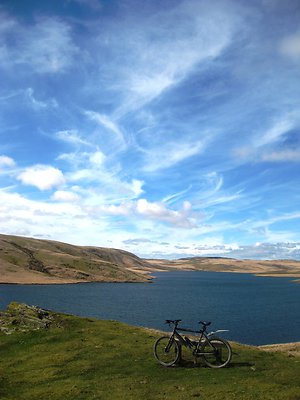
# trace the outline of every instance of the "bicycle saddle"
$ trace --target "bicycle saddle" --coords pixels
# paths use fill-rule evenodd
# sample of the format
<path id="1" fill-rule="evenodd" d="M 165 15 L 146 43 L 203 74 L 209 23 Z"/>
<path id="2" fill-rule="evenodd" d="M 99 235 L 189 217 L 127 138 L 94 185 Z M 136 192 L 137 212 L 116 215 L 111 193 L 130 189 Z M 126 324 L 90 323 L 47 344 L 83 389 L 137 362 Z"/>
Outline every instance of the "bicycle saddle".
<path id="1" fill-rule="evenodd" d="M 171 323 L 175 324 L 180 322 L 183 320 L 180 319 L 176 320 L 167 320 L 164 322 L 170 324 Z"/>
<path id="2" fill-rule="evenodd" d="M 206 327 L 207 326 L 208 326 L 212 323 L 210 322 L 199 321 L 199 323 Z"/>

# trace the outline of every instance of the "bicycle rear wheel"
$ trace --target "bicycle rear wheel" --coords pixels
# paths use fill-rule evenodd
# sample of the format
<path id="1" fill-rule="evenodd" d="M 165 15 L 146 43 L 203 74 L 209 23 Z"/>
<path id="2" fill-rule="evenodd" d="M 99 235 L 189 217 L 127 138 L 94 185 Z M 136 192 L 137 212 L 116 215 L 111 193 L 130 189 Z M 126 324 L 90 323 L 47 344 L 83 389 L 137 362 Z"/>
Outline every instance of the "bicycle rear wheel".
<path id="1" fill-rule="evenodd" d="M 164 336 L 162 337 L 161 337 L 155 342 L 154 347 L 154 355 L 156 359 L 161 365 L 166 366 L 171 366 L 175 364 L 179 359 L 180 355 L 180 352 L 178 344 L 176 340 L 175 339 L 168 336 Z"/>
<path id="2" fill-rule="evenodd" d="M 226 340 L 219 338 L 215 337 L 204 343 L 201 349 L 202 356 L 206 365 L 212 368 L 220 368 L 224 367 L 230 363 L 232 355 L 232 350 L 230 344 Z"/>

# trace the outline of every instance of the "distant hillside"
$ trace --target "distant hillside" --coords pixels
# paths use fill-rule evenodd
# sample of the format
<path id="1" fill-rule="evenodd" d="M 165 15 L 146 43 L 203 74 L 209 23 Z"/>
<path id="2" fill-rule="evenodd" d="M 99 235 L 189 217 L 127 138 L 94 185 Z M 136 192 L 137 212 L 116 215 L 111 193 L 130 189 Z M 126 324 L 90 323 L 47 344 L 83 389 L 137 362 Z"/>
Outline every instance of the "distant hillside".
<path id="1" fill-rule="evenodd" d="M 250 259 L 239 260 L 230 258 L 214 257 L 193 257 L 189 258 L 183 258 L 176 260 L 169 261 L 163 260 L 148 260 L 152 265 L 161 268 L 168 266 L 168 269 L 189 270 L 198 270 L 207 271 L 224 272 L 247 273 L 254 274 L 260 276 L 271 276 L 300 278 L 300 261 L 290 260 L 248 260 Z"/>
<path id="2" fill-rule="evenodd" d="M 53 283 L 94 282 L 146 282 L 151 280 L 150 273 L 156 271 L 189 270 L 248 273 L 264 276 L 275 276 L 300 278 L 300 262 L 291 260 L 238 260 L 229 258 L 213 257 L 196 257 L 173 260 L 160 259 L 146 260 L 126 251 L 108 248 L 85 246 L 77 246 L 55 241 L 35 239 L 16 236 L 0 235 L 0 283 L 40 284 Z"/>
<path id="3" fill-rule="evenodd" d="M 149 273 L 153 269 L 147 261 L 143 260 L 131 253 L 121 250 L 97 247 L 85 247 L 72 245 L 55 241 L 35 239 L 15 236 L 0 235 L 0 283 L 57 283 L 80 282 L 94 281 L 117 282 L 144 282 L 150 280 Z"/>

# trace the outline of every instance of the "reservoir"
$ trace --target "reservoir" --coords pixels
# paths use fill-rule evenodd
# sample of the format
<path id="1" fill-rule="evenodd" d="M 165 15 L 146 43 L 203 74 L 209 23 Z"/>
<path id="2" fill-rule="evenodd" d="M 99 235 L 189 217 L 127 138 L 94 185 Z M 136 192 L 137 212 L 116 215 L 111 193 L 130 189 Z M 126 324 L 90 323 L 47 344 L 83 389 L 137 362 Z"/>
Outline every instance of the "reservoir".
<path id="1" fill-rule="evenodd" d="M 300 341 L 300 285 L 288 278 L 258 277 L 248 274 L 206 272 L 202 271 L 174 271 L 156 273 L 152 283 L 93 283 L 58 285 L 14 285 L 10 284 L 0 285 L 0 309 L 4 309 L 12 301 L 22 302 L 51 310 L 83 316 L 95 317 L 99 319 L 111 319 L 125 322 L 132 325 L 148 327 L 168 331 L 170 326 L 164 324 L 165 319 L 182 319 L 182 326 L 195 329 L 200 325 L 196 323 L 200 320 L 212 321 L 211 330 L 224 329 L 230 330 L 223 337 L 246 344 L 257 345 Z"/>

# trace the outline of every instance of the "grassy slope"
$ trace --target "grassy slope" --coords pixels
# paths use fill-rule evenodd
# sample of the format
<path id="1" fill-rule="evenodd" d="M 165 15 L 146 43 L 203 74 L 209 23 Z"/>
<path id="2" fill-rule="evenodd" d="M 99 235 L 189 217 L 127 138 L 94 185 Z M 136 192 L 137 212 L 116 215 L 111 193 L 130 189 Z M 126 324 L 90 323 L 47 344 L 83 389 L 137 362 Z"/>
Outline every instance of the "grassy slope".
<path id="1" fill-rule="evenodd" d="M 195 366 L 188 362 L 183 366 L 167 368 L 159 366 L 152 355 L 152 345 L 159 334 L 142 328 L 137 328 L 111 321 L 101 321 L 71 316 L 57 315 L 60 326 L 44 330 L 6 335 L 0 332 L 0 399 L 5 400 L 81 400 L 102 399 L 106 400 L 153 399 L 198 399 L 281 400 L 300 400 L 300 358 L 273 353 L 266 353 L 254 348 L 234 344 L 234 356 L 230 367 L 219 370 L 212 370 L 201 365 Z"/>
<path id="2" fill-rule="evenodd" d="M 58 284 L 60 280 L 71 281 L 145 281 L 149 278 L 140 272 L 148 272 L 149 268 L 147 262 L 128 252 L 120 250 L 96 247 L 91 247 L 75 246 L 60 242 L 27 238 L 15 236 L 0 235 L 0 282 L 28 283 L 32 282 L 37 283 L 50 283 L 56 279 Z"/>

